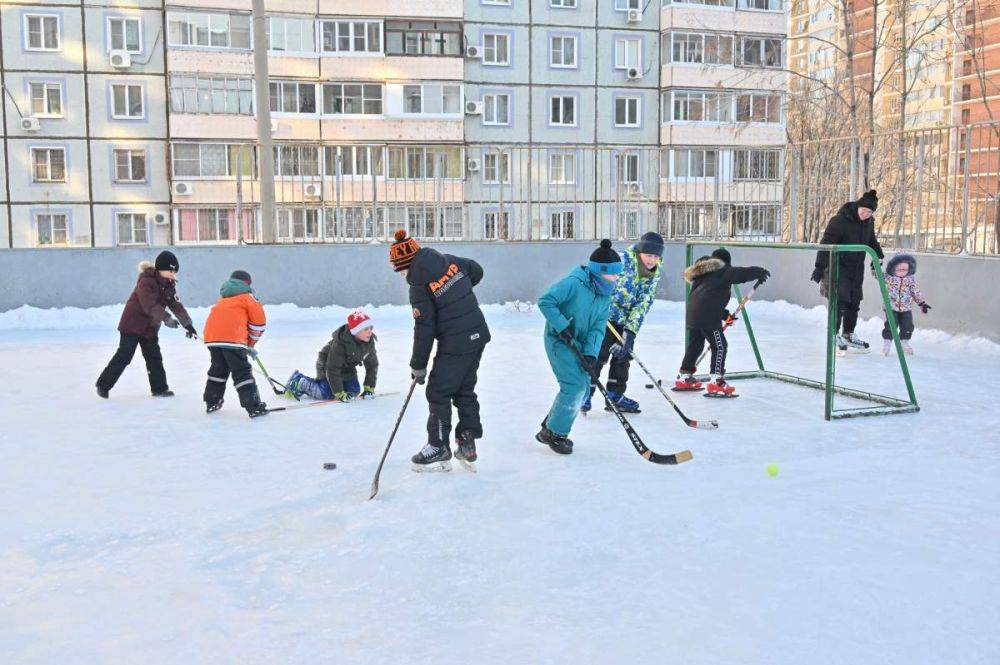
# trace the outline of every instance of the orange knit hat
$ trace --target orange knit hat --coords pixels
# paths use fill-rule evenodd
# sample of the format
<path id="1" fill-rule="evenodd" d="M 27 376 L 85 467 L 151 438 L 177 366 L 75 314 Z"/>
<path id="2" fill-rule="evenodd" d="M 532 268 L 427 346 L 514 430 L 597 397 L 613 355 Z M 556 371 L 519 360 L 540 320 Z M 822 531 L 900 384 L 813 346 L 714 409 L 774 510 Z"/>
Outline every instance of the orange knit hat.
<path id="1" fill-rule="evenodd" d="M 395 240 L 390 249 L 390 261 L 393 267 L 394 271 L 399 272 L 403 270 L 408 269 L 413 260 L 416 253 L 421 247 L 413 238 L 407 237 L 407 232 L 403 229 L 398 229 L 394 235 Z"/>

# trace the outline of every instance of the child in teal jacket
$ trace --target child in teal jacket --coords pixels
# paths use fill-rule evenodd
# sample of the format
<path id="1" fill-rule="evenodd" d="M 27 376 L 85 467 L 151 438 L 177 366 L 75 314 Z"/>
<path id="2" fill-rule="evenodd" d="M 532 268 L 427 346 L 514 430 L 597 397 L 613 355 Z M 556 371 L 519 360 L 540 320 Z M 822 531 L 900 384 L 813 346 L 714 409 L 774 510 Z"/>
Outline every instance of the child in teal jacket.
<path id="1" fill-rule="evenodd" d="M 588 265 L 575 268 L 569 275 L 553 285 L 539 298 L 538 306 L 546 320 L 544 343 L 549 362 L 559 384 L 560 389 L 536 439 L 559 454 L 571 454 L 573 444 L 568 436 L 583 399 L 589 394 L 590 381 L 604 337 L 616 281 L 622 270 L 622 260 L 612 248 L 610 240 L 604 239 L 592 254 Z M 570 344 L 585 356 L 582 364 Z"/>

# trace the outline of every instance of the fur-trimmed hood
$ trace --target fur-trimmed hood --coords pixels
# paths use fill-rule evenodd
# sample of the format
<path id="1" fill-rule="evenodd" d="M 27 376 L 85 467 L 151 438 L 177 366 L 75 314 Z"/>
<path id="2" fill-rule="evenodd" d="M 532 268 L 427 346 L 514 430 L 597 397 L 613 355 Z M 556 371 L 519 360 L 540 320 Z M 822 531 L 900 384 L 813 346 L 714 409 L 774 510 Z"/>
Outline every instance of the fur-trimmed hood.
<path id="1" fill-rule="evenodd" d="M 137 269 L 140 274 L 144 272 L 149 269 L 154 268 L 154 263 L 148 260 L 144 260 L 138 263 Z"/>
<path id="2" fill-rule="evenodd" d="M 885 269 L 885 276 L 894 276 L 895 267 L 902 263 L 906 263 L 909 269 L 907 275 L 908 276 L 913 276 L 916 272 L 916 259 L 912 255 L 904 253 L 899 253 L 892 257 L 888 262 Z"/>
<path id="3" fill-rule="evenodd" d="M 711 258 L 698 261 L 684 270 L 684 278 L 687 283 L 693 283 L 694 279 L 722 269 L 727 265 L 720 259 L 714 258 Z"/>

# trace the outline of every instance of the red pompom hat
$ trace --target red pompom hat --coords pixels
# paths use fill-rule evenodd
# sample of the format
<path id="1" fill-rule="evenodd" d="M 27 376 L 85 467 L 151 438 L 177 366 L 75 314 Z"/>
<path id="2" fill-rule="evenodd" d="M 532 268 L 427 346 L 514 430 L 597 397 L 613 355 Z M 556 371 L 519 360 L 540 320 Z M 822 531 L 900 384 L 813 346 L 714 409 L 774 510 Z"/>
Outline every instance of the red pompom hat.
<path id="1" fill-rule="evenodd" d="M 373 322 L 370 316 L 362 310 L 355 310 L 350 313 L 347 318 L 347 323 L 349 331 L 352 335 L 356 335 L 365 330 L 373 327 Z"/>

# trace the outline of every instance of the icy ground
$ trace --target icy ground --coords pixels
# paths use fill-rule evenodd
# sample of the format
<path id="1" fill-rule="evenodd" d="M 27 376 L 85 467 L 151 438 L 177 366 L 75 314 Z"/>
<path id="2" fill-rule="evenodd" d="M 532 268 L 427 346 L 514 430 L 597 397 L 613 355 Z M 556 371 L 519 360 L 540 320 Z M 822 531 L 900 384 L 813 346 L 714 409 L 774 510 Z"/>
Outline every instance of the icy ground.
<path id="1" fill-rule="evenodd" d="M 718 432 L 687 430 L 635 367 L 632 394 L 645 408 L 633 421 L 650 446 L 661 453 L 690 448 L 695 460 L 677 467 L 658 467 L 637 456 L 610 413 L 599 411 L 576 424 L 574 455 L 560 458 L 532 439 L 556 389 L 541 346 L 541 316 L 493 305 L 487 310 L 494 336 L 479 376 L 486 436 L 480 443 L 479 473 L 414 475 L 407 460 L 422 444 L 426 405 L 419 388 L 383 474 L 380 497 L 366 502 L 369 482 L 403 397 L 279 413 L 250 422 L 230 391 L 223 411 L 207 417 L 200 398 L 209 356 L 202 346 L 169 329 L 161 335 L 173 400 L 151 399 L 139 355 L 106 402 L 95 397 L 93 381 L 114 350 L 119 307 L 61 312 L 21 311 L 0 315 L 0 508 L 0 659 L 5 663 L 440 663 L 916 664 L 1000 662 L 1000 449 L 996 397 L 1000 390 L 1000 346 L 917 329 L 911 366 L 922 410 L 919 414 L 823 422 L 820 391 L 759 380 L 741 382 L 739 399 L 723 402 L 685 393 L 677 399 L 693 417 L 719 419 Z M 821 377 L 823 312 L 755 302 L 752 312 L 767 363 L 776 370 Z M 345 314 L 342 309 L 307 310 L 269 307 L 272 322 L 259 349 L 269 369 L 283 380 L 294 368 L 310 371 L 318 349 Z M 656 303 L 636 349 L 655 371 L 671 379 L 681 355 L 681 305 Z M 378 308 L 382 390 L 405 391 L 411 322 L 406 308 Z M 875 354 L 841 361 L 840 383 L 903 396 L 898 363 Z M 731 334 L 731 371 L 751 366 L 743 328 Z M 875 343 L 881 323 L 873 319 L 859 331 Z M 777 478 L 764 473 L 772 461 L 781 467 Z"/>

